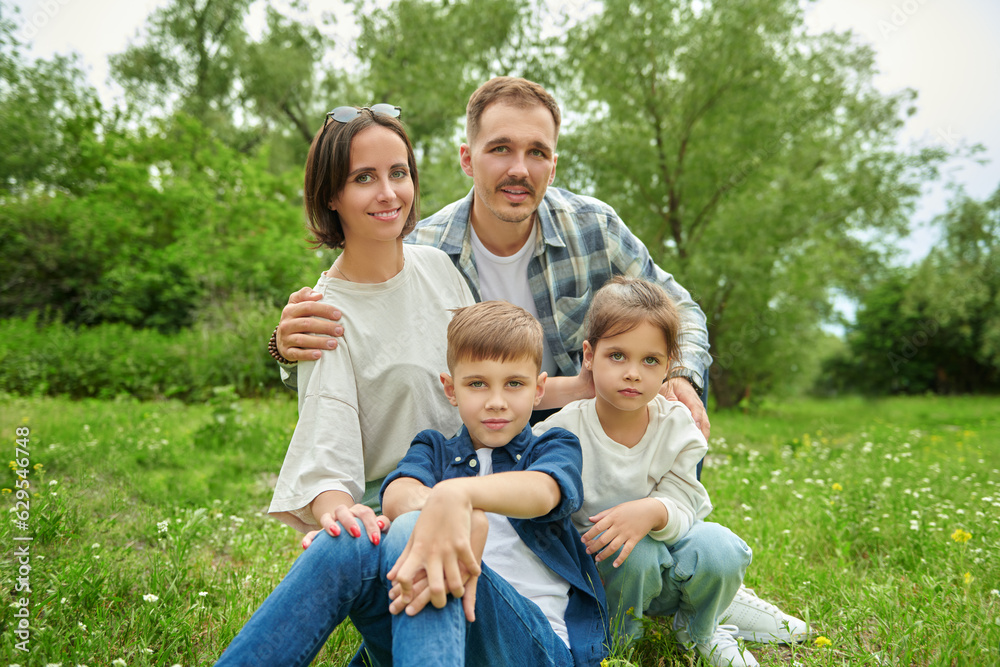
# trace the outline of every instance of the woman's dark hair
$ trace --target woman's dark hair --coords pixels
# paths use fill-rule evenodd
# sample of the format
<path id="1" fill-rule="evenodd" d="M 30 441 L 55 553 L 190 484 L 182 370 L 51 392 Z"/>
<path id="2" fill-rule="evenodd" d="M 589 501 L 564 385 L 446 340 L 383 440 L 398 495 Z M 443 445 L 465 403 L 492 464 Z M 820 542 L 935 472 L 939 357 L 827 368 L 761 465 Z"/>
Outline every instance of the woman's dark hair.
<path id="1" fill-rule="evenodd" d="M 311 234 L 317 247 L 342 248 L 345 240 L 339 214 L 329 208 L 329 202 L 338 197 L 345 187 L 350 169 L 350 149 L 354 137 L 369 127 L 382 126 L 392 131 L 400 137 L 406 147 L 408 167 L 414 190 L 414 196 L 411 210 L 402 230 L 401 237 L 405 237 L 415 226 L 419 215 L 419 183 L 414 151 L 405 129 L 399 120 L 388 115 L 375 113 L 363 109 L 357 117 L 346 123 L 330 120 L 317 133 L 312 142 L 305 167 L 304 190 L 304 202 L 307 218 L 307 228 Z"/>

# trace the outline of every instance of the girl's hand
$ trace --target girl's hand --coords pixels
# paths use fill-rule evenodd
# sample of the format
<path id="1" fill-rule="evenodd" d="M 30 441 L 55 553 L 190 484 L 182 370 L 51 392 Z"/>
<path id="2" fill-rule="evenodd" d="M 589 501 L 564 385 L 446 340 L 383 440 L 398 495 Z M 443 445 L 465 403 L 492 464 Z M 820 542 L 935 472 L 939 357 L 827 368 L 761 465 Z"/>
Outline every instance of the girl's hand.
<path id="1" fill-rule="evenodd" d="M 581 537 L 588 554 L 596 554 L 594 562 L 599 562 L 621 551 L 612 565 L 616 568 L 623 564 L 636 544 L 652 530 L 664 528 L 669 518 L 665 506 L 654 498 L 645 498 L 622 503 L 588 519 L 595 525 Z"/>
<path id="2" fill-rule="evenodd" d="M 340 505 L 336 507 L 333 513 L 325 513 L 320 517 L 321 528 L 335 538 L 341 534 L 341 526 L 346 526 L 349 534 L 356 538 L 360 537 L 362 529 L 358 525 L 359 520 L 371 542 L 377 546 L 380 542 L 380 536 L 389 529 L 390 523 L 389 519 L 383 515 L 376 516 L 375 512 L 368 506 L 361 504 L 356 504 L 350 507 Z M 302 549 L 308 548 L 320 531 L 316 530 L 306 534 L 302 541 Z"/>

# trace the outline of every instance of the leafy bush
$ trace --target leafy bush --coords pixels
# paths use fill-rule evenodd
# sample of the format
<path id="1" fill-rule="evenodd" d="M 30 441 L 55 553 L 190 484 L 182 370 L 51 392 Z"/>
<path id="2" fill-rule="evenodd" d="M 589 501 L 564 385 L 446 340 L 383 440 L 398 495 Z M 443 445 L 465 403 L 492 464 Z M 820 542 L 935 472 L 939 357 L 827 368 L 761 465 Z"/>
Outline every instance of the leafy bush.
<path id="1" fill-rule="evenodd" d="M 0 320 L 0 392 L 24 395 L 64 395 L 75 398 L 93 397 L 108 398 L 125 395 L 141 399 L 172 397 L 188 401 L 198 401 L 210 398 L 215 387 L 230 385 L 240 396 L 258 396 L 283 391 L 275 365 L 266 351 L 266 339 L 278 315 L 274 308 L 260 307 L 229 308 L 235 318 L 227 325 L 210 326 L 206 321 L 173 334 L 165 334 L 149 329 L 135 329 L 120 323 L 103 324 L 92 327 L 74 327 L 59 321 L 45 324 L 34 314 L 26 318 Z"/>
<path id="2" fill-rule="evenodd" d="M 288 292 L 314 280 L 319 268 L 305 241 L 298 172 L 278 176 L 267 171 L 267 155 L 247 156 L 225 146 L 194 120 L 180 115 L 148 132 L 132 135 L 109 128 L 101 144 L 92 182 L 74 192 L 59 188 L 45 188 L 26 197 L 4 197 L 0 209 L 0 261 L 9 271 L 0 287 L 0 318 L 25 317 L 35 312 L 76 325 L 119 323 L 171 333 L 193 325 L 200 311 L 236 298 L 262 300 L 277 305 L 284 302 Z"/>

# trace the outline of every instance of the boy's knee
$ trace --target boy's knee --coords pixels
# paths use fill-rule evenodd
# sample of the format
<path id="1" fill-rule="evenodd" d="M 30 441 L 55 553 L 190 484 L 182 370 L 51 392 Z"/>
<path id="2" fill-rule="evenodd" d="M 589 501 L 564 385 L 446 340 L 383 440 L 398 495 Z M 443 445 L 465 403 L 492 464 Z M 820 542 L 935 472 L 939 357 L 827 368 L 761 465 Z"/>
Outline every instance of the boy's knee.
<path id="1" fill-rule="evenodd" d="M 420 514 L 417 510 L 400 515 L 391 524 L 388 533 L 384 536 L 382 541 L 383 549 L 386 553 L 391 553 L 395 556 L 401 555 L 407 543 L 418 518 Z"/>

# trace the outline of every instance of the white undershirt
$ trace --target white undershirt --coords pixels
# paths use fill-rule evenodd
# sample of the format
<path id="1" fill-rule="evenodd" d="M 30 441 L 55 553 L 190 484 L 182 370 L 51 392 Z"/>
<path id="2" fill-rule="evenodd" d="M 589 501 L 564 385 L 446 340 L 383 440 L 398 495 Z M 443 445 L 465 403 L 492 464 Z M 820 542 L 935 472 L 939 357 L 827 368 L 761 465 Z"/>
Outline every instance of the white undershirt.
<path id="1" fill-rule="evenodd" d="M 489 523 L 489 531 L 482 561 L 512 585 L 519 594 L 535 603 L 547 618 L 554 632 L 569 646 L 569 638 L 564 616 L 568 602 L 569 584 L 547 566 L 521 539 L 506 516 L 493 513 L 486 513 Z M 476 453 L 480 463 L 479 476 L 492 474 L 492 448 L 480 448 Z"/>
<path id="2" fill-rule="evenodd" d="M 480 292 L 482 300 L 503 300 L 523 308 L 538 319 L 538 313 L 528 279 L 528 266 L 533 255 L 535 228 L 534 223 L 524 245 L 513 255 L 502 257 L 491 253 L 478 237 L 474 229 L 470 227 L 472 250 L 480 281 Z M 557 374 L 558 369 L 549 348 L 546 340 L 543 349 L 542 370 L 553 376 Z"/>

